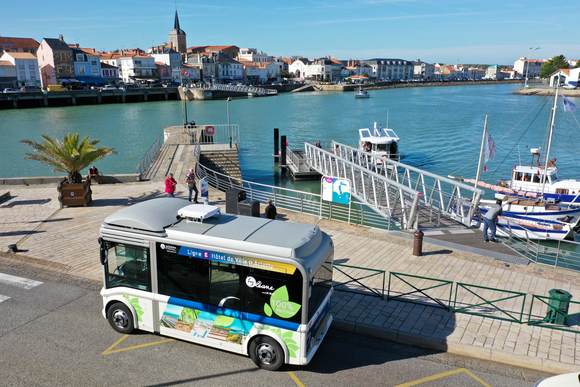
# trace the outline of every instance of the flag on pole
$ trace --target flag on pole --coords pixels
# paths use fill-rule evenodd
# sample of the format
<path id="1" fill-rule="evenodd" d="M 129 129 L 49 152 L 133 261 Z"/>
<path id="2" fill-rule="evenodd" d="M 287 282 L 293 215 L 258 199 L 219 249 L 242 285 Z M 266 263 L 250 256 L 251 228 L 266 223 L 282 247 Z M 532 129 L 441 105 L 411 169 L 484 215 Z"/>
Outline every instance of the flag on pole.
<path id="1" fill-rule="evenodd" d="M 485 149 L 485 162 L 487 163 L 488 160 L 492 160 L 495 158 L 496 148 L 495 144 L 492 138 L 489 133 L 486 134 Z"/>
<path id="2" fill-rule="evenodd" d="M 487 171 L 487 166 L 486 168 L 485 164 L 483 170 L 486 171 Z"/>
<path id="3" fill-rule="evenodd" d="M 563 102 L 564 106 L 564 111 L 568 111 L 573 112 L 577 109 L 577 105 L 576 105 L 569 100 L 566 96 L 562 95 Z"/>

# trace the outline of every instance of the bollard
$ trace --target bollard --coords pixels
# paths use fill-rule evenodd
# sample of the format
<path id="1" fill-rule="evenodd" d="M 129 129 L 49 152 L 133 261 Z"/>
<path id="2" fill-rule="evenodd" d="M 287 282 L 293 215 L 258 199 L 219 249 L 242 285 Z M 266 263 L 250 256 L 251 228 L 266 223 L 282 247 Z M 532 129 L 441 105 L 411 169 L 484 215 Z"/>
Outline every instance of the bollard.
<path id="1" fill-rule="evenodd" d="M 420 230 L 417 230 L 414 234 L 414 240 L 413 251 L 412 255 L 418 256 L 422 256 L 422 245 L 424 233 Z"/>

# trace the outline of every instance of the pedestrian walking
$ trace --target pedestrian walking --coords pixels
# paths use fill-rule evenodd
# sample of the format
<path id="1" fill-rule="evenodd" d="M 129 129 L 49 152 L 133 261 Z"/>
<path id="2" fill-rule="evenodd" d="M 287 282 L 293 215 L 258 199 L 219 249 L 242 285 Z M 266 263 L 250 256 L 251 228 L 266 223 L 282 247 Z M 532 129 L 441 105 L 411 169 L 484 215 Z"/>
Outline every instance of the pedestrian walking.
<path id="1" fill-rule="evenodd" d="M 272 200 L 271 199 L 267 199 L 267 205 L 265 211 L 265 217 L 269 219 L 275 219 L 277 214 L 276 207 L 272 204 Z"/>
<path id="2" fill-rule="evenodd" d="M 188 199 L 191 203 L 192 199 L 192 192 L 195 192 L 193 203 L 199 203 L 197 199 L 198 197 L 198 189 L 196 185 L 194 169 L 190 167 L 188 175 L 187 174 L 185 179 L 188 187 L 189 193 L 189 197 Z"/>
<path id="3" fill-rule="evenodd" d="M 165 191 L 168 195 L 168 197 L 175 198 L 174 193 L 176 189 L 177 183 L 173 176 L 173 173 L 169 173 L 165 180 Z"/>
<path id="4" fill-rule="evenodd" d="M 485 215 L 483 219 L 484 225 L 483 229 L 483 233 L 484 241 L 487 242 L 491 241 L 494 242 L 498 242 L 496 238 L 495 239 L 496 233 L 496 225 L 498 217 L 502 215 L 502 202 L 499 198 L 495 204 L 490 207 Z M 488 239 L 488 229 L 490 229 L 490 235 Z"/>

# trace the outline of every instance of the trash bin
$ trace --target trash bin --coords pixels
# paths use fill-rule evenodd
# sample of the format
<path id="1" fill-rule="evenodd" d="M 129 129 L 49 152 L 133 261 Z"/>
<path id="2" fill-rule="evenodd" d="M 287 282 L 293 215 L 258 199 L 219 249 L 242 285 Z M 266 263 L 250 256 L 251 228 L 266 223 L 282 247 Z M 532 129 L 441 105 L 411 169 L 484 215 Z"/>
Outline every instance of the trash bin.
<path id="1" fill-rule="evenodd" d="M 566 325 L 567 320 L 565 316 L 568 314 L 569 307 L 569 303 L 572 296 L 570 293 L 561 289 L 549 289 L 549 295 L 550 299 L 548 305 L 548 309 L 547 313 L 546 318 L 551 319 L 547 322 L 562 325 Z"/>
<path id="2" fill-rule="evenodd" d="M 260 217 L 260 202 L 256 200 L 243 200 L 238 203 L 238 214 L 241 215 L 256 217 Z"/>
<path id="3" fill-rule="evenodd" d="M 233 188 L 226 190 L 226 213 L 234 214 L 238 214 L 238 202 L 246 199 L 246 191 L 242 189 Z"/>

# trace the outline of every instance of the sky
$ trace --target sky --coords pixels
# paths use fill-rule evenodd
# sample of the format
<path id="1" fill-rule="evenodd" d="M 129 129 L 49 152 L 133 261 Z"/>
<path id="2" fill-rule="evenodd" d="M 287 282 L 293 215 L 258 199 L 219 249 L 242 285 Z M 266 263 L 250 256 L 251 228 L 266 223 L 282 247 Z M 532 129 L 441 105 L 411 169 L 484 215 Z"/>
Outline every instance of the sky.
<path id="1" fill-rule="evenodd" d="M 541 0 L 357 0 L 309 1 L 299 0 L 283 2 L 269 0 L 235 1 L 230 0 L 198 1 L 156 1 L 108 0 L 71 2 L 67 0 L 4 1 L 0 23 L 0 35 L 4 37 L 29 37 L 41 42 L 43 38 L 58 38 L 61 33 L 67 43 L 100 50 L 128 49 L 138 47 L 143 49 L 169 41 L 168 33 L 173 29 L 176 6 L 181 28 L 187 35 L 187 46 L 220 45 L 235 45 L 241 48 L 253 48 L 273 56 L 317 58 L 327 56 L 341 60 L 356 59 L 387 58 L 454 64 L 497 64 L 512 65 L 519 58 L 546 59 L 562 54 L 568 59 L 580 59 L 580 43 L 577 22 L 580 18 L 580 1 L 552 2 Z"/>

